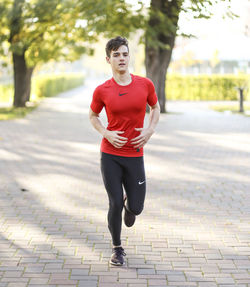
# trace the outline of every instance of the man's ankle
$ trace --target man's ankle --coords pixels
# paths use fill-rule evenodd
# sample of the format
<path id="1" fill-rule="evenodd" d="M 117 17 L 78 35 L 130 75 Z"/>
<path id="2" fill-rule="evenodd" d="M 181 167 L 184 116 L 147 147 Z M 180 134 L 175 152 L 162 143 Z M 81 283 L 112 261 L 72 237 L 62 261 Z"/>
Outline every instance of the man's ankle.
<path id="1" fill-rule="evenodd" d="M 122 245 L 118 245 L 118 246 L 113 245 L 113 248 L 122 247 Z"/>

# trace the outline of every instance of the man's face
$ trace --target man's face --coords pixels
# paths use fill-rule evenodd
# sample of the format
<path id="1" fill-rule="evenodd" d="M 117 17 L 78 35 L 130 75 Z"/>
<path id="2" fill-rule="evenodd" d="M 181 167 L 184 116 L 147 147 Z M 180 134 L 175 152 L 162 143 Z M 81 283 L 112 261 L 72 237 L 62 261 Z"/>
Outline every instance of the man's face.
<path id="1" fill-rule="evenodd" d="M 111 65 L 113 71 L 120 73 L 124 73 L 128 70 L 129 58 L 130 60 L 128 48 L 124 45 L 122 45 L 115 51 L 111 51 L 110 57 L 106 57 L 107 62 Z"/>

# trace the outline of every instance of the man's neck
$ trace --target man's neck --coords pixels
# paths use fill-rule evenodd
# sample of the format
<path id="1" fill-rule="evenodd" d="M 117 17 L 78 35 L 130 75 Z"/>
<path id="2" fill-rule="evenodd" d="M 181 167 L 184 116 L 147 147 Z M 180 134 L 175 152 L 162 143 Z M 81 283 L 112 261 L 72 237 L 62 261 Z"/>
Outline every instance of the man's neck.
<path id="1" fill-rule="evenodd" d="M 130 71 L 125 71 L 127 72 L 120 74 L 122 73 L 114 73 L 113 71 L 113 77 L 117 84 L 121 85 L 125 85 L 123 86 L 130 84 L 132 80 L 131 76 L 129 72 Z"/>

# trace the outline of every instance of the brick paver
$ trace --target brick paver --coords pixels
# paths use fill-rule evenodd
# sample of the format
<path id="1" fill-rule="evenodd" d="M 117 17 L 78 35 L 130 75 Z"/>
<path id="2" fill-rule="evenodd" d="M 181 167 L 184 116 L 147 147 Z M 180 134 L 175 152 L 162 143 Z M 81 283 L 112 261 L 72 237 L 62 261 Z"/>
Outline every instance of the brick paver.
<path id="1" fill-rule="evenodd" d="M 108 200 L 102 182 L 99 166 L 99 145 L 101 137 L 93 130 L 88 120 L 88 109 L 93 88 L 89 80 L 89 87 L 79 88 L 54 98 L 46 99 L 37 110 L 22 119 L 0 123 L 0 287 L 37 286 L 120 287 L 193 286 L 197 287 L 230 286 L 250 287 L 249 209 L 250 171 L 250 118 L 234 115 L 216 113 L 208 110 L 206 103 L 198 103 L 172 102 L 167 105 L 171 114 L 162 115 L 156 132 L 145 150 L 145 160 L 147 176 L 147 196 L 143 213 L 137 217 L 136 223 L 132 228 L 122 227 L 122 242 L 127 254 L 125 267 L 113 267 L 108 265 L 111 249 L 111 240 L 107 225 L 107 212 Z"/>

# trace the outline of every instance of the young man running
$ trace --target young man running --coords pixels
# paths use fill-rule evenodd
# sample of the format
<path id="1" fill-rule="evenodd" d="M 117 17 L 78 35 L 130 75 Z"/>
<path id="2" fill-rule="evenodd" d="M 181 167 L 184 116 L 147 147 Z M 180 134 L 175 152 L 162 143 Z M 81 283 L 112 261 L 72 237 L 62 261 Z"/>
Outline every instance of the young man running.
<path id="1" fill-rule="evenodd" d="M 104 183 L 109 198 L 108 227 L 111 234 L 113 245 L 112 255 L 110 261 L 111 265 L 123 265 L 125 253 L 121 245 L 121 239 L 122 211 L 124 206 L 124 222 L 126 226 L 130 227 L 134 224 L 136 215 L 139 215 L 143 209 L 146 190 L 146 181 L 144 168 L 143 147 L 148 141 L 152 135 L 159 119 L 160 109 L 154 86 L 151 80 L 130 74 L 128 69 L 129 59 L 129 52 L 128 43 L 126 39 L 119 36 L 108 41 L 106 45 L 106 60 L 111 66 L 113 77 L 109 80 L 97 87 L 94 92 L 89 114 L 90 120 L 94 128 L 103 135 L 103 139 L 101 145 L 101 170 Z M 105 108 L 108 120 L 108 128 L 104 127 L 99 118 L 99 114 L 104 106 Z M 147 103 L 150 107 L 149 127 L 145 128 L 143 126 Z M 125 196 L 123 192 L 123 186 L 125 191 Z"/>

